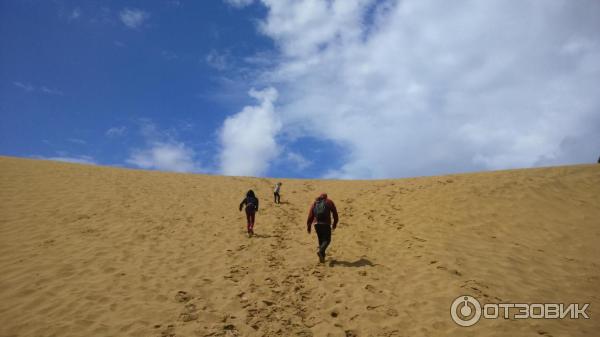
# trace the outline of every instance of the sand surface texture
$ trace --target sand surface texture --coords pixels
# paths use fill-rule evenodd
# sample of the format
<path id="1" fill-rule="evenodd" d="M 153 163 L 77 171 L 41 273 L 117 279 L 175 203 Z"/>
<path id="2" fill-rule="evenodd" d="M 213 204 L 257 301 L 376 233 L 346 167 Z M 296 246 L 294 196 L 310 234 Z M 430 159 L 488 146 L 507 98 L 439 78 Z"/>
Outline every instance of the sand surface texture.
<path id="1" fill-rule="evenodd" d="M 600 326 L 600 165 L 586 165 L 395 180 L 363 181 L 333 181 L 242 178 L 140 171 L 34 160 L 0 157 L 0 336 L 445 336 L 598 336 Z M 485 303 L 505 302 L 590 303 L 590 319 L 566 320 L 482 320 L 470 328 L 459 327 L 449 318 L 451 301 L 466 293 Z M 318 264 L 315 234 L 306 234 L 305 223 L 309 204 L 322 191 L 326 191 L 339 209 L 340 219 L 325 265 Z M 237 209 L 246 190 L 254 189 L 261 202 L 253 239 L 245 236 L 245 215 Z M 272 188 L 276 181 L 282 181 L 282 205 L 272 204 Z"/>

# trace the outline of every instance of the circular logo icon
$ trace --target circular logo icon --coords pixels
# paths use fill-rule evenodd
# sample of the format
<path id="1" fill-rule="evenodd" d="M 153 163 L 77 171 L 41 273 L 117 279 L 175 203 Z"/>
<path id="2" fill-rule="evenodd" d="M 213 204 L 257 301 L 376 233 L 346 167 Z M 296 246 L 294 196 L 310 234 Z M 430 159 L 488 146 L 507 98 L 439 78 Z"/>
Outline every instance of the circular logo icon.
<path id="1" fill-rule="evenodd" d="M 451 316 L 454 322 L 461 326 L 468 327 L 473 325 L 478 322 L 481 316 L 482 312 L 480 303 L 473 296 L 464 295 L 460 296 L 454 300 L 451 306 Z"/>

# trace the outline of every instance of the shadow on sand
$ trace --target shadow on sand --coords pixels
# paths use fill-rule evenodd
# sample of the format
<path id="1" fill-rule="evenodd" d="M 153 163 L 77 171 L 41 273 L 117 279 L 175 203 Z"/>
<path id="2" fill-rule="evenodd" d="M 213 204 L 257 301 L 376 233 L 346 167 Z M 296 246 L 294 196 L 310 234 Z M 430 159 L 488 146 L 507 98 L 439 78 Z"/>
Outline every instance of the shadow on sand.
<path id="1" fill-rule="evenodd" d="M 336 266 L 349 267 L 353 267 L 376 266 L 371 261 L 365 258 L 360 258 L 360 259 L 353 262 L 338 260 L 332 260 L 329 262 L 329 266 L 332 267 Z"/>

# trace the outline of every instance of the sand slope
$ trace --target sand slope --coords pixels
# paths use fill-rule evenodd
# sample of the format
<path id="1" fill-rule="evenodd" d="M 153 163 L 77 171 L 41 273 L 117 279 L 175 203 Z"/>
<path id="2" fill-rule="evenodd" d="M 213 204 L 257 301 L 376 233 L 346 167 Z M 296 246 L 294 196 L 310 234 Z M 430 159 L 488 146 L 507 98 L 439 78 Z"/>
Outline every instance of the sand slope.
<path id="1" fill-rule="evenodd" d="M 600 164 L 382 181 L 348 181 L 282 180 L 282 205 L 271 204 L 273 179 L 240 178 L 152 172 L 0 157 L 0 336 L 433 336 L 448 335 L 481 336 L 596 336 L 600 330 L 600 204 Z M 450 318 L 450 304 L 460 294 L 470 294 L 485 302 L 564 302 L 591 303 L 590 320 L 483 320 L 471 328 L 458 327 Z M 336 202 L 342 223 L 334 234 L 327 263 L 319 266 L 315 252 L 316 238 L 305 233 L 306 212 L 311 201 L 323 190 Z M 256 224 L 257 238 L 245 238 L 245 217 L 236 209 L 246 189 L 253 188 L 263 203 Z"/>

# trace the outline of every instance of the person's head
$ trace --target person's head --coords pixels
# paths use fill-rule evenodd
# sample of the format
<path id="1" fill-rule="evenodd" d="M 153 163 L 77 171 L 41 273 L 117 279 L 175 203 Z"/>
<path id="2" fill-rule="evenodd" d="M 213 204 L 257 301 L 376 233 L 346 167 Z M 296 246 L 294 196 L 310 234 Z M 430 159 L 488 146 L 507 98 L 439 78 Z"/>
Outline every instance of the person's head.
<path id="1" fill-rule="evenodd" d="M 283 184 L 280 182 L 278 182 L 277 185 L 281 186 Z"/>
<path id="2" fill-rule="evenodd" d="M 323 192 L 324 193 L 321 193 L 317 199 L 317 200 L 326 199 L 327 199 L 327 193 Z"/>
<path id="3" fill-rule="evenodd" d="M 246 197 L 255 197 L 255 195 L 253 191 L 254 190 L 248 190 L 247 194 L 246 192 Z"/>

